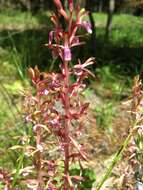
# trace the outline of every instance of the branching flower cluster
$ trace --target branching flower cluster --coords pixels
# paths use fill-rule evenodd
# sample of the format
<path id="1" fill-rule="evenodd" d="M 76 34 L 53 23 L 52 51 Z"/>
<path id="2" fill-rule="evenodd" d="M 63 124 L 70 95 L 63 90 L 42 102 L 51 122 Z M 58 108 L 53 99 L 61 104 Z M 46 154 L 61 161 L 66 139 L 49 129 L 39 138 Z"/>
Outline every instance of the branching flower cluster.
<path id="1" fill-rule="evenodd" d="M 46 189 L 51 190 L 61 189 L 66 190 L 75 190 L 83 179 L 82 175 L 78 176 L 70 176 L 70 166 L 76 161 L 82 169 L 81 160 L 87 160 L 87 158 L 84 146 L 77 141 L 79 136 L 81 135 L 84 129 L 84 123 L 82 117 L 86 114 L 89 103 L 83 103 L 81 99 L 80 95 L 85 88 L 84 79 L 90 75 L 94 77 L 94 75 L 86 68 L 94 63 L 94 58 L 90 58 L 83 63 L 79 60 L 72 67 L 70 63 L 72 60 L 72 48 L 84 44 L 80 42 L 80 38 L 77 34 L 78 29 L 83 28 L 90 34 L 92 31 L 89 23 L 81 19 L 88 14 L 84 9 L 80 9 L 79 4 L 74 5 L 72 0 L 67 1 L 69 11 L 66 11 L 60 0 L 54 0 L 54 2 L 58 11 L 58 14 L 53 13 L 51 19 L 54 25 L 54 30 L 49 33 L 49 43 L 45 45 L 52 50 L 52 56 L 58 58 L 62 61 L 59 66 L 61 72 L 57 73 L 40 72 L 36 65 L 34 69 L 30 68 L 28 71 L 35 90 L 34 96 L 32 93 L 26 94 L 24 107 L 25 107 L 26 114 L 25 121 L 28 123 L 32 123 L 35 142 L 35 146 L 32 151 L 33 161 L 33 166 L 36 170 L 35 181 L 32 180 L 28 186 L 35 189 L 40 190 Z M 46 155 L 46 151 L 49 145 L 53 146 L 56 145 L 61 156 L 62 164 L 52 159 L 48 159 Z M 61 16 L 64 20 L 66 26 L 64 29 L 61 23 Z M 74 82 L 72 82 L 71 77 L 74 77 Z M 63 167 L 59 169 L 61 164 Z"/>

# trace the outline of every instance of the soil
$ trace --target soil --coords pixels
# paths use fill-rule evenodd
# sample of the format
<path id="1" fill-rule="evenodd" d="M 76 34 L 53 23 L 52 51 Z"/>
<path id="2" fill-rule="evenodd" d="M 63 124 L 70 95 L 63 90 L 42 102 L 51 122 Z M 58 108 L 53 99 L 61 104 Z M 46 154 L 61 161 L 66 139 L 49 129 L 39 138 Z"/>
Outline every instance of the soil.
<path id="1" fill-rule="evenodd" d="M 104 101 L 99 97 L 95 94 L 92 94 L 92 97 L 88 98 L 90 102 L 90 110 L 87 115 L 87 122 L 88 126 L 86 129 L 86 134 L 88 134 L 84 143 L 87 148 L 87 151 L 89 156 L 89 160 L 90 160 L 87 165 L 87 166 L 92 168 L 95 172 L 97 176 L 97 179 L 93 186 L 92 190 L 96 190 L 97 185 L 101 179 L 102 176 L 112 160 L 115 154 L 119 148 L 122 142 L 124 141 L 126 132 L 127 131 L 130 124 L 130 113 L 129 115 L 128 111 L 130 108 L 129 103 L 125 103 L 126 100 L 124 100 L 117 102 L 116 107 L 116 113 L 114 119 L 113 117 L 112 126 L 112 130 L 109 131 L 104 129 L 104 130 L 99 128 L 101 127 L 97 125 L 96 118 L 96 114 L 95 109 L 96 105 L 102 105 Z M 123 178 L 118 171 L 116 167 L 115 168 L 112 173 L 112 174 L 105 183 L 102 188 L 102 190 L 114 190 L 121 189 Z M 116 175 L 113 174 L 115 173 Z"/>

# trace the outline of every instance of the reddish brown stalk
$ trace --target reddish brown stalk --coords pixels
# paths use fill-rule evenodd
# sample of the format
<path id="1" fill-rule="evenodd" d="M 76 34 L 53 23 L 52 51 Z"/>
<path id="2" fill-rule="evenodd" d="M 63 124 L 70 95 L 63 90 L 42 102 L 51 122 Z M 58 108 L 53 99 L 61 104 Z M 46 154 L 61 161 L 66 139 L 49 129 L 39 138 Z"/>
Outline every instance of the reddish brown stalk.
<path id="1" fill-rule="evenodd" d="M 64 153 L 65 157 L 64 162 L 64 190 L 67 190 L 69 185 L 68 186 L 68 181 L 67 177 L 69 174 L 69 136 L 70 120 L 69 112 L 70 108 L 70 104 L 68 92 L 69 90 L 69 73 L 68 62 L 66 61 L 64 61 L 65 77 L 64 85 L 65 87 L 65 114 L 66 115 L 65 122 L 65 139 L 63 140 L 65 140 L 64 144 L 65 142 Z"/>
<path id="2" fill-rule="evenodd" d="M 37 186 L 37 190 L 42 190 L 43 188 L 43 182 L 42 169 L 42 165 L 41 161 L 42 157 L 40 150 L 38 150 L 36 157 L 37 160 L 36 161 L 37 175 L 37 181 L 38 185 Z M 36 138 L 37 138 L 36 140 L 37 148 L 39 144 L 40 146 L 41 136 L 40 131 L 41 133 L 40 129 L 37 130 L 37 134 Z"/>

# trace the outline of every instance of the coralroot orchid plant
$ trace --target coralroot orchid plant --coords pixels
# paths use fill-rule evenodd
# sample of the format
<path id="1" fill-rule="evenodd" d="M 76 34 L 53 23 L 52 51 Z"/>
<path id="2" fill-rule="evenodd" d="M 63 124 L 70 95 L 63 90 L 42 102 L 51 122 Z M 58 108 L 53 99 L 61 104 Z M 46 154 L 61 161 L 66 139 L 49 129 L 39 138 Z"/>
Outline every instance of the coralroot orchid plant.
<path id="1" fill-rule="evenodd" d="M 81 160 L 87 160 L 87 158 L 83 145 L 78 142 L 78 137 L 82 134 L 84 127 L 82 116 L 86 114 L 89 103 L 84 103 L 81 101 L 80 94 L 85 88 L 84 79 L 88 77 L 88 75 L 94 76 L 86 67 L 91 65 L 95 62 L 93 56 L 83 63 L 79 59 L 73 67 L 70 63 L 73 56 L 71 50 L 74 46 L 78 46 L 84 44 L 80 40 L 80 36 L 77 35 L 77 31 L 81 28 L 84 28 L 88 33 L 92 32 L 90 25 L 87 21 L 83 21 L 83 17 L 88 14 L 84 9 L 80 9 L 79 4 L 74 5 L 72 0 L 67 1 L 69 11 L 66 11 L 60 0 L 53 0 L 59 13 L 57 14 L 53 13 L 51 19 L 54 25 L 54 29 L 49 34 L 49 43 L 45 45 L 52 50 L 52 56 L 60 59 L 60 73 L 54 73 L 40 72 L 36 65 L 34 69 L 29 68 L 29 74 L 35 89 L 35 93 L 34 97 L 31 92 L 25 96 L 26 123 L 32 123 L 34 136 L 34 140 L 36 147 L 32 147 L 32 154 L 33 166 L 36 170 L 35 177 L 35 181 L 32 179 L 28 179 L 27 183 L 28 187 L 40 190 L 46 189 L 51 190 L 73 190 L 77 189 L 80 182 L 84 180 L 84 178 L 81 174 L 78 176 L 70 176 L 70 167 L 73 163 L 77 162 L 81 168 L 82 172 L 82 167 Z M 46 154 L 47 147 L 52 146 L 56 145 L 60 153 L 63 164 L 63 168 L 59 168 L 62 164 L 52 159 L 50 160 Z M 60 21 L 61 16 L 64 20 L 66 27 L 63 27 Z M 74 75 L 76 81 L 72 82 L 71 79 Z M 30 168 L 29 175 L 31 170 Z"/>

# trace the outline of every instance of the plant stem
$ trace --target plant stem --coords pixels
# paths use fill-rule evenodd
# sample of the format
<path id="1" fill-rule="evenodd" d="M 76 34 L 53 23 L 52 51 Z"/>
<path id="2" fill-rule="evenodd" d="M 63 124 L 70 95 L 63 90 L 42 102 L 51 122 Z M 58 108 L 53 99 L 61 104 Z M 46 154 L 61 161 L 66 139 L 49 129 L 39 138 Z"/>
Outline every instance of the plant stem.
<path id="1" fill-rule="evenodd" d="M 100 190 L 103 185 L 108 178 L 110 176 L 113 169 L 116 164 L 119 160 L 123 152 L 126 148 L 132 136 L 134 131 L 134 127 L 133 127 L 131 131 L 130 131 L 128 135 L 122 144 L 120 148 L 115 155 L 115 156 L 112 162 L 107 169 L 104 176 L 102 178 L 96 189 L 96 190 Z M 136 125 L 132 125 L 134 126 Z"/>
<path id="2" fill-rule="evenodd" d="M 36 157 L 37 161 L 36 159 L 37 174 L 37 179 L 38 185 L 37 190 L 42 190 L 43 188 L 43 182 L 42 169 L 41 156 L 42 156 L 40 151 L 38 151 Z M 40 131 L 41 133 L 40 128 L 37 132 L 37 140 L 36 138 L 37 143 L 36 141 L 37 145 L 41 143 L 40 140 L 41 142 L 41 138 L 40 134 L 41 136 Z"/>
<path id="3" fill-rule="evenodd" d="M 70 102 L 68 93 L 69 89 L 69 75 L 68 62 L 66 61 L 64 61 L 65 77 L 64 85 L 65 89 L 65 116 L 66 114 L 65 123 L 65 130 L 64 128 L 65 132 L 64 143 L 65 143 L 64 150 L 65 155 L 64 164 L 64 190 L 68 190 L 68 186 L 69 186 L 67 177 L 69 174 L 69 133 L 70 121 L 69 116 Z"/>

